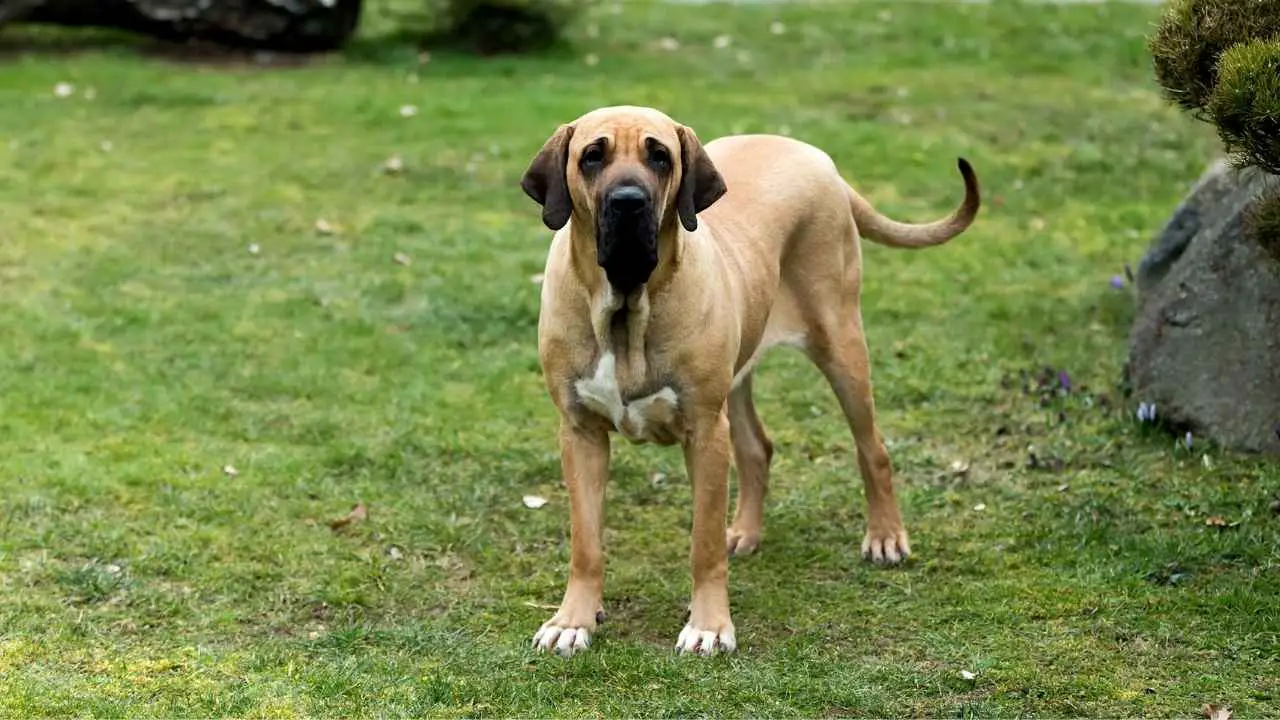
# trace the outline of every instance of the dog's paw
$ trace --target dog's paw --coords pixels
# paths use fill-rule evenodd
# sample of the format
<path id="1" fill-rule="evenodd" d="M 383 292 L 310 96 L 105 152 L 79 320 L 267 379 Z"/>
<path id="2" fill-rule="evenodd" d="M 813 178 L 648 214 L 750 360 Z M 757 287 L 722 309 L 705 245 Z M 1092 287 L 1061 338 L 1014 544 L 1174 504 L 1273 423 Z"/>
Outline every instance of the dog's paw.
<path id="1" fill-rule="evenodd" d="M 758 548 L 761 537 L 759 531 L 752 532 L 738 529 L 734 526 L 726 529 L 726 553 L 731 556 L 744 556 L 752 554 Z"/>
<path id="2" fill-rule="evenodd" d="M 704 629 L 696 627 L 691 623 L 686 625 L 679 635 L 676 645 L 676 651 L 681 654 L 690 653 L 695 653 L 708 658 L 718 653 L 733 653 L 736 649 L 736 640 L 734 627 L 731 622 L 725 621 L 718 630 Z"/>
<path id="3" fill-rule="evenodd" d="M 590 645 L 592 631 L 585 627 L 565 627 L 548 622 L 540 628 L 533 638 L 533 648 L 538 651 L 550 651 L 567 658 L 586 650 Z"/>
<path id="4" fill-rule="evenodd" d="M 887 529 L 872 529 L 867 532 L 862 544 L 862 554 L 863 558 L 881 566 L 890 566 L 897 565 L 905 561 L 910 555 L 909 541 L 905 529 L 898 525 Z"/>

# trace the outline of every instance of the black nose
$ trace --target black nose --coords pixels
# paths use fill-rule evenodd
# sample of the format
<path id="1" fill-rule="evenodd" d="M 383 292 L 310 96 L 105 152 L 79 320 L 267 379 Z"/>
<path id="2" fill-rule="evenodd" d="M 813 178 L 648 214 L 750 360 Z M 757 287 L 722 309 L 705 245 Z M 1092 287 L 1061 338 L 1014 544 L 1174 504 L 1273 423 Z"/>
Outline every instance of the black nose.
<path id="1" fill-rule="evenodd" d="M 638 186 L 626 185 L 611 190 L 606 197 L 606 202 L 610 210 L 622 213 L 634 213 L 642 211 L 648 206 L 649 198 L 645 190 Z"/>

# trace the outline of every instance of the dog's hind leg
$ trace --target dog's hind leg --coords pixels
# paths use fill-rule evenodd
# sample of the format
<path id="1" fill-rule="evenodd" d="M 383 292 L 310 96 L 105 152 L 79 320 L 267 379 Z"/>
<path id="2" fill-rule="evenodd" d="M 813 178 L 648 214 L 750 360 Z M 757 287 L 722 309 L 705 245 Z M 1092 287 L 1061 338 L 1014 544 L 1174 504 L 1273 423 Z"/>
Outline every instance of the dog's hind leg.
<path id="1" fill-rule="evenodd" d="M 738 480 L 737 504 L 734 520 L 726 532 L 726 550 L 731 555 L 746 555 L 752 553 L 760 542 L 763 524 L 763 505 L 768 486 L 768 478 L 773 447 L 755 410 L 752 395 L 752 375 L 747 374 L 730 393 L 728 400 L 730 431 Z"/>
<path id="2" fill-rule="evenodd" d="M 876 426 L 868 350 L 862 328 L 860 309 L 855 301 L 846 299 L 847 305 L 844 312 L 823 314 L 825 318 L 821 328 L 814 328 L 814 335 L 823 339 L 810 345 L 810 355 L 821 370 L 835 393 L 852 432 L 857 450 L 857 458 L 868 506 L 868 528 L 862 544 L 862 555 L 877 564 L 892 565 L 902 562 L 910 553 L 908 537 L 902 522 L 893 484 L 893 468 L 882 438 Z"/>

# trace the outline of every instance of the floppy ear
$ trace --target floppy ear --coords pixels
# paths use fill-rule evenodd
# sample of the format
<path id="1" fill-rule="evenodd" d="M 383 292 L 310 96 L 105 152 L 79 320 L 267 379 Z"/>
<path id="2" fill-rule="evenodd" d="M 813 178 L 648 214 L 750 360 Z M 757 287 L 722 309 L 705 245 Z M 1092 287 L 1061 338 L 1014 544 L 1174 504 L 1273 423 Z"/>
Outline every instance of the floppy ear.
<path id="1" fill-rule="evenodd" d="M 682 224 L 687 231 L 695 231 L 698 225 L 696 215 L 713 204 L 724 195 L 727 189 L 722 177 L 708 156 L 693 130 L 682 125 L 678 129 L 681 145 L 682 179 L 678 190 L 677 211 Z"/>
<path id="2" fill-rule="evenodd" d="M 550 230 L 559 230 L 567 223 L 572 213 L 572 201 L 566 178 L 568 146 L 573 133 L 573 126 L 566 124 L 559 127 L 533 159 L 522 179 L 521 186 L 525 193 L 543 208 L 542 217 L 544 223 Z"/>

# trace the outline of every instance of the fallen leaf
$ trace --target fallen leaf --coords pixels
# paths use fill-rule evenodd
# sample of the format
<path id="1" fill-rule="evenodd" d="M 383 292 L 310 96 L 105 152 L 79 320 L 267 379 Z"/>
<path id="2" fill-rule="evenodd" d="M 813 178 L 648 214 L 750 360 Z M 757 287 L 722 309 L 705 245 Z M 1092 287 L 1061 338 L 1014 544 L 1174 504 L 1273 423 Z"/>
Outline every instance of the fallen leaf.
<path id="1" fill-rule="evenodd" d="M 401 106 L 398 113 L 403 117 L 407 118 L 415 116 L 418 112 L 417 106 L 405 104 Z"/>
<path id="2" fill-rule="evenodd" d="M 978 512 L 985 511 L 986 507 L 985 503 L 979 503 L 973 507 L 974 511 Z"/>
<path id="3" fill-rule="evenodd" d="M 239 473 L 237 469 L 233 466 L 228 464 L 224 466 L 223 471 L 225 475 L 232 476 L 237 476 Z"/>
<path id="4" fill-rule="evenodd" d="M 403 553 L 401 549 L 394 545 L 390 545 L 387 550 L 387 555 L 391 560 L 396 561 L 403 559 Z"/>
<path id="5" fill-rule="evenodd" d="M 337 234 L 340 230 L 339 226 L 331 223 L 325 219 L 321 218 L 316 221 L 315 226 L 315 230 L 322 235 L 330 235 Z"/>
<path id="6" fill-rule="evenodd" d="M 367 510 L 362 501 L 358 502 L 349 513 L 342 517 L 330 521 L 329 525 L 331 529 L 336 531 L 353 524 L 366 520 L 368 516 Z"/>
<path id="7" fill-rule="evenodd" d="M 65 98 L 74 94 L 75 90 L 74 86 L 72 84 L 64 82 L 59 82 L 54 87 L 53 91 L 55 96 L 61 98 Z"/>
<path id="8" fill-rule="evenodd" d="M 407 254 L 400 252 L 394 254 L 393 259 L 397 264 L 403 265 L 407 266 L 411 264 L 411 259 Z"/>
<path id="9" fill-rule="evenodd" d="M 256 255 L 260 253 L 261 249 L 259 244 L 255 243 L 251 243 L 247 249 L 250 254 Z"/>
<path id="10" fill-rule="evenodd" d="M 957 459 L 950 464 L 949 471 L 954 475 L 958 477 L 963 477 L 967 476 L 970 466 L 967 461 Z"/>
<path id="11" fill-rule="evenodd" d="M 394 155 L 387 159 L 383 165 L 384 172 L 391 174 L 398 174 L 404 170 L 404 163 L 401 157 L 397 155 Z"/>
<path id="12" fill-rule="evenodd" d="M 1202 707 L 1202 715 L 1210 720 L 1231 720 L 1232 710 L 1228 707 L 1205 703 Z"/>
<path id="13" fill-rule="evenodd" d="M 532 509 L 537 509 L 542 507 L 547 504 L 548 500 L 543 497 L 535 495 L 525 495 L 522 499 L 525 506 Z"/>
<path id="14" fill-rule="evenodd" d="M 1228 523 L 1222 516 L 1214 515 L 1205 519 L 1205 525 L 1216 527 L 1225 527 Z"/>
<path id="15" fill-rule="evenodd" d="M 975 674 L 967 670 L 961 670 L 960 673 L 961 678 L 968 681 L 972 681 L 975 680 L 976 676 Z"/>

